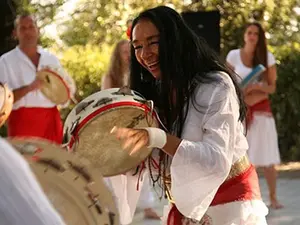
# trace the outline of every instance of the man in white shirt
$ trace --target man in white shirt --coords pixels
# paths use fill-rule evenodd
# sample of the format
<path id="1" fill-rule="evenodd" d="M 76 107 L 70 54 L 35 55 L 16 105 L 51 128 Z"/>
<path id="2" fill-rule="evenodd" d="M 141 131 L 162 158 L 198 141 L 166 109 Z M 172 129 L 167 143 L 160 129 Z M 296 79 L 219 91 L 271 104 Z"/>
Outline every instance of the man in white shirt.
<path id="1" fill-rule="evenodd" d="M 0 181 L 1 185 L 0 190 L 0 225 L 20 225 L 18 224 L 27 225 L 63 225 L 65 224 L 58 213 L 55 210 L 42 190 L 28 164 L 24 159 L 8 142 L 1 138 L 0 139 Z"/>
<path id="2" fill-rule="evenodd" d="M 8 84 L 9 88 L 13 90 L 14 96 L 14 104 L 12 112 L 8 120 L 8 136 L 25 136 L 41 137 L 60 144 L 62 143 L 63 127 L 59 112 L 56 105 L 43 95 L 40 89 L 42 84 L 40 80 L 36 79 L 36 72 L 44 67 L 49 66 L 61 67 L 59 60 L 55 56 L 38 46 L 39 31 L 32 15 L 22 15 L 17 17 L 15 24 L 15 34 L 20 44 L 14 49 L 1 56 L 0 61 L 0 82 Z"/>

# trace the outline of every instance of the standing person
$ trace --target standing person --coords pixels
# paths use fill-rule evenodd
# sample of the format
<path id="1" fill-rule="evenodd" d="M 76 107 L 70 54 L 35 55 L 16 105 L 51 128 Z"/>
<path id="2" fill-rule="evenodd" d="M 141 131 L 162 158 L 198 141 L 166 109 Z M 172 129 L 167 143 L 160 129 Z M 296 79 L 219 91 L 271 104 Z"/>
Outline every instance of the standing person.
<path id="1" fill-rule="evenodd" d="M 257 176 L 255 169 L 249 162 L 247 156 L 248 145 L 244 132 L 243 122 L 245 118 L 246 111 L 241 92 L 235 78 L 208 45 L 188 27 L 178 13 L 169 7 L 161 6 L 144 11 L 133 20 L 131 38 L 132 48 L 131 67 L 130 71 L 131 89 L 139 92 L 147 98 L 153 100 L 166 129 L 153 128 L 133 129 L 118 127 L 114 127 L 111 132 L 118 139 L 122 141 L 124 149 L 130 153 L 144 149 L 141 147 L 157 148 L 161 150 L 157 160 L 158 170 L 150 165 L 149 169 L 153 182 L 157 180 L 162 182 L 170 203 L 164 210 L 163 224 L 175 225 L 188 224 L 245 225 L 261 225 L 266 223 L 267 208 L 262 201 Z"/>
<path id="2" fill-rule="evenodd" d="M 102 82 L 101 88 L 102 90 L 110 88 L 120 88 L 128 85 L 129 66 L 130 58 L 130 46 L 128 40 L 120 40 L 116 45 L 112 53 L 109 68 L 107 74 L 103 77 Z M 156 212 L 152 208 L 152 203 L 153 195 L 151 191 L 147 186 L 151 184 L 147 183 L 143 187 L 141 193 L 142 197 L 139 203 L 143 209 L 145 218 L 154 219 L 160 219 Z M 118 179 L 121 184 L 123 179 L 122 176 L 124 175 L 120 175 L 113 178 L 107 179 L 107 183 L 114 182 L 114 187 L 118 188 L 117 187 Z M 133 211 L 131 213 L 127 213 L 132 215 Z M 108 185 L 112 188 L 111 184 Z M 134 178 L 132 181 L 135 182 Z"/>
<path id="3" fill-rule="evenodd" d="M 101 88 L 102 90 L 110 88 L 119 88 L 128 85 L 128 81 L 129 65 L 130 56 L 129 41 L 125 40 L 120 40 L 116 45 L 112 53 L 108 70 L 108 71 L 104 76 L 103 75 Z"/>
<path id="4" fill-rule="evenodd" d="M 276 89 L 276 80 L 277 76 L 275 59 L 272 53 L 267 50 L 267 45 L 265 35 L 265 31 L 259 23 L 255 22 L 246 25 L 246 28 L 244 34 L 244 46 L 240 49 L 231 50 L 227 56 L 227 62 L 241 78 L 245 78 L 256 65 L 261 64 L 267 69 L 262 76 L 261 82 L 255 84 L 251 84 L 246 87 L 244 91 L 244 97 L 249 109 L 249 121 L 247 135 L 249 145 L 249 149 L 248 153 L 250 161 L 257 167 L 262 167 L 268 185 L 269 191 L 270 207 L 274 209 L 279 209 L 283 207 L 278 201 L 276 193 L 276 185 L 277 173 L 275 165 L 280 164 L 280 158 L 275 121 L 273 117 L 270 104 L 269 95 L 274 93 Z"/>
<path id="5" fill-rule="evenodd" d="M 57 106 L 44 96 L 40 90 L 42 82 L 36 78 L 37 71 L 47 66 L 52 66 L 61 67 L 59 60 L 55 56 L 38 46 L 39 31 L 37 27 L 36 22 L 33 15 L 27 14 L 17 16 L 15 23 L 15 34 L 20 44 L 16 48 L 2 55 L 0 59 L 0 82 L 5 83 L 13 90 L 14 98 L 14 102 L 13 109 L 7 123 L 8 127 L 8 136 L 12 137 L 19 136 L 27 136 L 40 137 L 61 144 L 63 135 L 63 126 Z"/>

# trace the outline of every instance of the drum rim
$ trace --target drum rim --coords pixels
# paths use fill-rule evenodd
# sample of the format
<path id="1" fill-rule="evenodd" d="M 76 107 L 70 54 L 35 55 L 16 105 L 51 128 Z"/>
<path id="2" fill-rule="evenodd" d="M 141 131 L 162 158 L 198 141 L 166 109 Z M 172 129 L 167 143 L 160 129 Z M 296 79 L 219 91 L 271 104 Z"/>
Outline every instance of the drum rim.
<path id="1" fill-rule="evenodd" d="M 151 108 L 147 105 L 143 103 L 130 101 L 124 101 L 122 102 L 117 102 L 108 104 L 98 109 L 91 113 L 87 116 L 80 122 L 79 123 L 75 129 L 72 135 L 70 134 L 70 130 L 68 130 L 69 140 L 68 144 L 67 144 L 69 151 L 74 152 L 76 155 L 76 150 L 70 150 L 75 147 L 76 149 L 76 141 L 80 138 L 80 134 L 89 123 L 99 116 L 121 108 L 135 108 L 145 112 L 145 113 L 150 112 L 151 112 Z M 133 168 L 128 168 L 128 169 L 113 173 L 108 173 L 101 171 L 102 176 L 104 177 L 108 177 L 118 175 L 122 173 L 125 173 L 131 170 Z M 158 116 L 155 110 L 152 110 L 153 126 L 154 124 L 157 128 L 158 127 L 160 123 L 159 124 Z M 136 161 L 137 166 L 138 165 L 142 163 L 151 153 L 152 149 L 149 149 L 149 153 L 144 157 L 141 157 L 144 159 L 138 160 Z M 77 153 L 80 154 L 80 152 Z"/>
<path id="2" fill-rule="evenodd" d="M 93 120 L 96 116 L 100 115 L 106 111 L 107 110 L 115 110 L 120 107 L 130 106 L 134 106 L 135 108 L 144 109 L 145 113 L 149 112 L 152 110 L 147 105 L 142 103 L 129 101 L 123 101 L 121 102 L 117 102 L 108 104 L 94 111 L 87 116 L 81 121 L 79 122 L 72 135 L 68 132 L 70 135 L 70 141 L 68 144 L 69 148 L 72 148 L 73 145 L 80 133 L 80 129 L 81 131 L 86 125 L 89 121 Z M 158 115 L 157 114 L 155 110 L 153 110 L 152 115 L 156 120 L 157 121 L 157 125 L 159 125 Z"/>
<path id="3" fill-rule="evenodd" d="M 39 77 L 39 74 L 41 74 L 45 71 L 50 73 L 58 78 L 63 84 L 67 91 L 68 98 L 67 99 L 67 100 L 62 103 L 59 104 L 65 104 L 71 97 L 71 91 L 68 85 L 64 80 L 56 71 L 52 70 L 49 68 L 45 68 L 37 72 Z M 44 92 L 42 88 L 41 87 L 41 91 L 44 95 Z"/>
<path id="4" fill-rule="evenodd" d="M 34 169 L 40 166 L 42 166 L 34 163 L 39 160 L 39 154 L 43 154 L 43 151 L 39 145 L 40 143 L 49 145 L 58 149 L 58 150 L 63 149 L 63 147 L 52 142 L 46 139 L 34 137 L 6 137 L 7 141 L 16 149 L 16 151 L 20 153 L 29 164 L 31 169 L 32 169 L 34 174 L 38 177 Z M 98 171 L 92 166 L 90 162 L 86 159 L 81 158 L 73 154 L 69 154 L 67 151 L 62 151 L 60 160 L 64 161 L 68 159 L 75 162 L 89 170 L 90 174 L 93 179 L 90 183 L 87 184 L 87 188 L 91 184 L 101 181 L 99 184 L 103 185 L 109 192 L 111 196 L 113 201 L 109 201 L 111 213 L 114 213 L 116 218 L 115 222 L 117 225 L 121 224 L 119 222 L 120 216 L 118 210 L 117 204 L 114 200 L 113 194 L 109 188 L 105 183 L 104 179 L 99 178 L 99 176 L 104 178 L 101 173 L 97 177 Z M 26 152 L 25 154 L 18 148 L 14 146 L 20 144 L 29 144 L 36 145 L 37 149 L 31 152 Z M 96 209 L 93 209 L 91 213 L 93 215 L 90 219 L 96 222 L 99 222 L 99 219 L 97 217 Z M 87 199 L 81 199 L 77 198 L 72 198 L 73 201 L 78 202 L 87 202 Z M 74 187 L 73 191 L 79 191 L 78 187 Z M 65 181 L 66 184 L 72 186 L 72 184 Z M 84 209 L 81 206 L 76 208 Z M 41 182 L 39 178 L 38 180 L 39 184 Z M 81 212 L 87 213 L 87 210 Z M 46 154 L 45 159 L 48 158 Z M 45 193 L 48 199 L 47 193 Z M 99 199 L 99 200 L 101 204 L 101 199 Z"/>
<path id="5" fill-rule="evenodd" d="M 4 100 L 2 104 L 1 106 L 0 104 L 0 114 L 1 114 L 6 101 L 6 89 L 5 84 L 4 84 L 0 82 L 1 89 L 2 87 L 3 89 L 4 96 Z"/>
<path id="6" fill-rule="evenodd" d="M 0 81 L 0 85 L 3 87 L 4 93 L 4 100 L 2 106 L 0 108 L 0 117 L 6 117 L 1 123 L 1 118 L 0 121 L 0 127 L 5 123 L 11 113 L 13 109 L 14 101 L 14 96 L 13 92 L 8 86 L 6 83 L 1 83 Z"/>

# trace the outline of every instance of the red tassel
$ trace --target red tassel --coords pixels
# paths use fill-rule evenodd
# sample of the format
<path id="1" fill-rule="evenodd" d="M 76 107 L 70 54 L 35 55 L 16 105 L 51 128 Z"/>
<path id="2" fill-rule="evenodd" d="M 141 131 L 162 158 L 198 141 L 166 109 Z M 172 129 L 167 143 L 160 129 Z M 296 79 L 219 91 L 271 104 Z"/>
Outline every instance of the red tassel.
<path id="1" fill-rule="evenodd" d="M 174 204 L 172 204 L 172 207 L 170 211 L 169 212 L 167 221 L 167 225 L 182 225 L 183 215 L 182 215 Z"/>

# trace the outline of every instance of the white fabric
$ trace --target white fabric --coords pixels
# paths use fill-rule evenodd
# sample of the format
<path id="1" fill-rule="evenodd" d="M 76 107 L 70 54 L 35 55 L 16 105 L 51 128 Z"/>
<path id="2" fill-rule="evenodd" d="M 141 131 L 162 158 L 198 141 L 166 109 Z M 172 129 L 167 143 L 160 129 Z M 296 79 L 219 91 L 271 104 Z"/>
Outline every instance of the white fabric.
<path id="1" fill-rule="evenodd" d="M 277 137 L 277 132 L 275 123 L 274 118 L 258 113 L 254 113 L 254 119 L 247 132 L 247 139 L 249 144 L 249 148 L 248 153 L 250 161 L 256 166 L 269 166 L 273 164 L 280 164 L 280 156 Z M 251 68 L 247 67 L 242 63 L 240 55 L 240 49 L 236 49 L 229 52 L 227 56 L 227 62 L 234 67 L 235 72 L 243 79 L 251 72 Z M 268 65 L 269 67 L 273 66 L 276 62 L 273 54 L 268 51 Z"/>
<path id="2" fill-rule="evenodd" d="M 7 83 L 9 87 L 13 90 L 17 89 L 24 86 L 31 84 L 36 78 L 36 72 L 41 69 L 47 66 L 58 67 L 62 67 L 57 57 L 38 46 L 38 53 L 40 54 L 40 58 L 39 63 L 37 69 L 29 58 L 23 53 L 21 49 L 17 46 L 16 48 L 2 55 L 0 59 L 0 82 Z M 19 100 L 13 104 L 13 110 L 23 107 L 37 107 L 50 108 L 56 106 L 49 99 L 44 96 L 40 90 L 36 90 L 29 93 Z"/>
<path id="3" fill-rule="evenodd" d="M 120 219 L 120 223 L 123 225 L 127 225 L 131 223 L 136 209 L 137 204 L 141 191 L 143 187 L 143 180 L 139 180 L 139 190 L 137 190 L 138 176 L 132 176 L 133 172 L 134 171 L 129 171 L 124 175 L 120 175 L 109 177 L 104 178 L 107 185 L 110 189 L 114 197 L 117 207 L 119 211 Z"/>
<path id="4" fill-rule="evenodd" d="M 227 74 L 223 73 L 218 73 L 221 83 L 217 83 L 203 85 L 196 91 L 196 102 L 201 106 L 198 112 L 191 102 L 183 131 L 183 140 L 177 150 L 171 164 L 172 192 L 177 207 L 184 216 L 195 219 L 200 220 L 206 211 L 213 212 L 210 216 L 217 217 L 222 217 L 222 215 L 227 215 L 228 224 L 236 225 L 249 224 L 241 221 L 251 218 L 257 218 L 257 223 L 250 223 L 253 224 L 265 224 L 258 221 L 265 221 L 265 216 L 268 210 L 261 200 L 246 201 L 235 202 L 213 207 L 209 206 L 220 185 L 224 182 L 230 171 L 231 165 L 246 154 L 248 147 L 242 123 L 238 121 L 239 115 L 239 106 L 233 83 Z M 218 223 L 219 219 L 217 218 L 213 225 L 224 225 L 224 223 Z M 166 218 L 169 210 L 165 210 L 164 217 Z M 232 211 L 233 204 L 237 210 Z"/>
<path id="5" fill-rule="evenodd" d="M 261 200 L 252 200 L 254 201 L 234 202 L 224 205 L 220 205 L 208 208 L 206 215 L 212 219 L 212 225 L 267 225 L 266 217 L 267 211 L 265 205 L 261 204 Z M 168 213 L 172 207 L 170 205 L 166 205 L 163 210 L 162 225 L 167 225 Z M 237 217 L 236 216 L 238 212 L 241 216 Z M 189 223 L 189 225 L 193 225 L 193 223 Z M 200 223 L 196 223 L 197 225 Z"/>
<path id="6" fill-rule="evenodd" d="M 239 49 L 234 49 L 229 52 L 226 58 L 226 60 L 232 67 L 233 65 L 234 70 L 239 76 L 242 80 L 243 79 L 251 72 L 253 68 L 248 67 L 244 65 L 241 59 L 241 50 Z M 269 67 L 273 66 L 276 62 L 274 55 L 270 52 L 268 50 L 267 60 L 268 64 L 268 68 Z"/>
<path id="7" fill-rule="evenodd" d="M 247 137 L 249 144 L 249 149 L 248 153 L 250 161 L 256 166 L 267 166 L 280 164 L 280 157 L 278 145 L 278 141 L 276 127 L 275 122 L 273 117 L 272 117 L 257 113 L 254 113 L 253 120 L 247 132 Z M 261 132 L 265 130 L 266 132 Z"/>
<path id="8" fill-rule="evenodd" d="M 220 85 L 213 84 L 209 84 L 200 88 L 196 95 L 197 103 L 202 106 L 209 106 L 204 114 L 197 111 L 191 103 L 183 132 L 183 139 L 173 158 L 171 167 L 172 189 L 172 194 L 179 210 L 186 217 L 200 220 L 208 209 L 208 215 L 212 217 L 214 225 L 224 225 L 213 220 L 216 215 L 228 214 L 228 222 L 245 220 L 244 216 L 244 212 L 249 211 L 253 212 L 253 216 L 259 218 L 264 217 L 267 213 L 267 209 L 262 201 L 258 201 L 260 206 L 257 209 L 253 207 L 252 201 L 225 204 L 221 206 L 210 207 L 210 209 L 215 209 L 214 214 L 210 215 L 208 208 L 219 187 L 225 180 L 229 173 L 232 164 L 245 155 L 248 148 L 247 140 L 244 135 L 244 128 L 241 122 L 238 121 L 239 115 L 239 106 L 234 86 L 231 80 L 227 74 L 220 73 L 223 81 Z M 239 210 L 231 211 L 231 204 L 239 205 Z M 266 210 L 261 211 L 262 207 Z"/>
<path id="9" fill-rule="evenodd" d="M 20 154 L 16 152 L 11 145 L 7 143 L 4 139 L 0 138 L 0 184 L 1 182 L 0 191 L 0 225 L 63 225 L 64 223 L 57 212 L 54 209 L 42 190 L 29 166 Z"/>
<path id="10" fill-rule="evenodd" d="M 140 195 L 140 197 L 138 203 L 138 208 L 143 209 L 152 208 L 156 206 L 155 202 L 158 201 L 158 196 L 156 196 L 154 192 L 154 188 L 152 186 L 150 179 L 151 179 L 148 172 L 144 174 L 143 180 L 144 180 Z"/>
<path id="11" fill-rule="evenodd" d="M 149 143 L 148 148 L 158 148 L 162 149 L 165 145 L 167 141 L 167 136 L 165 132 L 161 129 L 153 127 L 148 127 L 146 128 L 142 128 L 148 131 L 149 139 Z"/>

